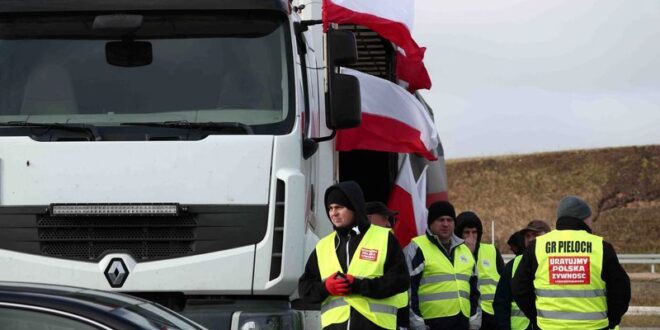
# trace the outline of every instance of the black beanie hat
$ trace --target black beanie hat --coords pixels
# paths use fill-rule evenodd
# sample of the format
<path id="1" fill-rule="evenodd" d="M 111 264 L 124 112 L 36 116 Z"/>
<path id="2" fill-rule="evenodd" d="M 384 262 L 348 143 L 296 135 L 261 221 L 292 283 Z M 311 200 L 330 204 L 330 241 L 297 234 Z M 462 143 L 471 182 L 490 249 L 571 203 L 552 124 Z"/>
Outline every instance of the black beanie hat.
<path id="1" fill-rule="evenodd" d="M 433 221 L 442 216 L 449 216 L 453 219 L 456 219 L 455 209 L 451 203 L 447 201 L 438 201 L 430 205 L 428 209 L 428 217 L 427 222 L 429 226 Z"/>
<path id="2" fill-rule="evenodd" d="M 332 189 L 328 194 L 326 200 L 326 205 L 328 206 L 331 204 L 338 204 L 343 206 L 349 209 L 350 210 L 355 211 L 355 210 L 352 204 L 344 192 L 340 189 Z"/>

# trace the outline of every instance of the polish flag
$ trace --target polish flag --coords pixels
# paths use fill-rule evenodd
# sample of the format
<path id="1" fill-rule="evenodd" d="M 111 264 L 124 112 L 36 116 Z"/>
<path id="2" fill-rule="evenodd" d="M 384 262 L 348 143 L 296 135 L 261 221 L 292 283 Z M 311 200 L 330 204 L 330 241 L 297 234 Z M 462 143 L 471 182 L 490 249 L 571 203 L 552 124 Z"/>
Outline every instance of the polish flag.
<path id="1" fill-rule="evenodd" d="M 397 52 L 396 63 L 396 78 L 412 93 L 420 89 L 430 89 L 432 85 L 429 75 L 423 62 L 421 59 L 410 58 L 399 52 Z M 421 49 L 425 52 L 425 47 Z"/>
<path id="2" fill-rule="evenodd" d="M 364 26 L 374 31 L 384 38 L 392 42 L 403 49 L 406 55 L 411 58 L 423 58 L 423 51 L 412 38 L 411 33 L 414 17 L 414 0 L 323 0 L 322 7 L 322 16 L 324 31 L 327 31 L 328 23 L 347 24 L 355 24 Z"/>
<path id="3" fill-rule="evenodd" d="M 428 180 L 426 191 L 426 203 L 427 207 L 431 204 L 438 201 L 448 201 L 448 186 L 444 156 L 442 152 L 442 147 L 440 144 L 438 154 L 438 159 L 433 161 L 428 162 L 427 180 Z"/>
<path id="4" fill-rule="evenodd" d="M 387 80 L 347 68 L 341 68 L 342 73 L 356 76 L 360 83 L 360 90 L 362 106 L 362 123 L 356 128 L 337 130 L 336 147 L 337 151 L 368 150 L 401 153 L 416 153 L 430 160 L 437 160 L 436 149 L 439 144 L 438 133 L 432 118 L 421 102 L 413 95 L 401 87 Z"/>
<path id="5" fill-rule="evenodd" d="M 396 72 L 398 79 L 406 82 L 409 90 L 413 92 L 418 89 L 430 89 L 431 81 L 423 62 L 425 48 L 418 45 L 413 38 L 411 34 L 414 18 L 414 0 L 323 0 L 322 17 L 325 32 L 329 23 L 346 24 L 354 24 L 364 26 L 372 30 L 399 47 L 403 54 L 397 54 Z"/>
<path id="6" fill-rule="evenodd" d="M 426 167 L 421 174 L 419 180 L 415 181 L 410 162 L 410 158 L 407 154 L 403 160 L 395 185 L 391 191 L 388 203 L 388 208 L 398 211 L 397 221 L 393 229 L 395 236 L 402 247 L 407 246 L 412 238 L 420 235 L 426 231 L 427 223 L 426 192 Z"/>
<path id="7" fill-rule="evenodd" d="M 427 167 L 426 176 L 427 183 L 426 186 L 426 204 L 427 208 L 431 204 L 438 201 L 448 201 L 448 184 L 442 144 L 440 143 L 435 151 L 438 156 L 437 160 L 430 161 L 422 157 L 415 156 L 411 156 L 411 163 L 414 168 L 420 168 Z"/>

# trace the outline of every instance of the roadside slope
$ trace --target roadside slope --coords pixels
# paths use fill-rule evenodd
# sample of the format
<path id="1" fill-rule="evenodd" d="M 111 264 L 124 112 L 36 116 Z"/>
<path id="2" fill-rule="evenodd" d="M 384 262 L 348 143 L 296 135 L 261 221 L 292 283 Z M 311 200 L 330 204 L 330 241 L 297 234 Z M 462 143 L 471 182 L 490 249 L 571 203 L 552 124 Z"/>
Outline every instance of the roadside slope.
<path id="1" fill-rule="evenodd" d="M 448 161 L 447 168 L 450 201 L 460 210 L 475 210 L 484 222 L 484 241 L 490 241 L 490 220 L 496 222 L 495 237 L 498 248 L 504 253 L 511 253 L 505 243 L 511 233 L 521 228 L 531 219 L 544 219 L 554 227 L 556 206 L 561 197 L 568 194 L 578 195 L 586 199 L 592 206 L 595 217 L 595 231 L 613 244 L 619 253 L 660 253 L 660 242 L 657 238 L 660 233 L 660 145 L 647 146 L 583 150 Z"/>

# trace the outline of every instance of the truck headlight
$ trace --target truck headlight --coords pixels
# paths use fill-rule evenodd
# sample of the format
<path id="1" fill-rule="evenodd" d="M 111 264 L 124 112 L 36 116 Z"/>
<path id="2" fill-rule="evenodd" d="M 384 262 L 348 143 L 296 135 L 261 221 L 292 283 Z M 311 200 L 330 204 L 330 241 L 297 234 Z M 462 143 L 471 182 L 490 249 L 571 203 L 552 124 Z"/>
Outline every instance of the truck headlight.
<path id="1" fill-rule="evenodd" d="M 289 310 L 291 311 L 267 312 L 246 312 L 242 311 L 236 312 L 232 315 L 232 330 L 286 330 L 290 329 L 295 330 L 303 330 L 303 325 L 302 316 L 298 311 Z"/>

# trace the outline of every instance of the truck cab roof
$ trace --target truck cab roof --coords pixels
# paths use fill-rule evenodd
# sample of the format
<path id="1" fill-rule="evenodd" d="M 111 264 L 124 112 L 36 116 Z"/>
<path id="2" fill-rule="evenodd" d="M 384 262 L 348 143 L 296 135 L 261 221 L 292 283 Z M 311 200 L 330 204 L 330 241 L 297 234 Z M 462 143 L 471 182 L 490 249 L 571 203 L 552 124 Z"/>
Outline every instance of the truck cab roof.
<path id="1" fill-rule="evenodd" d="M 287 0 L 169 0 L 115 0 L 111 1 L 103 0 L 0 0 L 0 14 L 40 13 L 75 12 L 106 12 L 155 11 L 187 11 L 210 10 L 271 10 L 289 13 L 289 5 Z"/>

